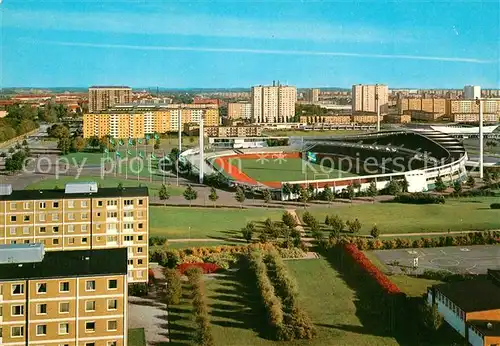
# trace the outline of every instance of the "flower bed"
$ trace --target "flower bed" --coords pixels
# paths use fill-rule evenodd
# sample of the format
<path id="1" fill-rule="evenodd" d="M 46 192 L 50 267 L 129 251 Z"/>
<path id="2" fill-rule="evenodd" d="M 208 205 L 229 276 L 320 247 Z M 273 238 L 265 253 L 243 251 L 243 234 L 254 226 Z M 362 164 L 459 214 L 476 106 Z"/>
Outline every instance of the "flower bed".
<path id="1" fill-rule="evenodd" d="M 401 292 L 399 288 L 387 278 L 387 276 L 376 267 L 364 254 L 364 253 L 359 250 L 356 245 L 351 243 L 352 244 L 345 244 L 344 247 L 345 252 L 359 265 L 361 269 L 374 279 L 386 293 L 391 294 L 400 294 Z"/>
<path id="2" fill-rule="evenodd" d="M 213 273 L 220 269 L 221 268 L 217 265 L 213 263 L 183 263 L 177 266 L 177 268 L 181 274 L 184 274 L 186 270 L 193 267 L 197 267 L 201 269 L 202 270 L 204 274 L 208 274 Z"/>

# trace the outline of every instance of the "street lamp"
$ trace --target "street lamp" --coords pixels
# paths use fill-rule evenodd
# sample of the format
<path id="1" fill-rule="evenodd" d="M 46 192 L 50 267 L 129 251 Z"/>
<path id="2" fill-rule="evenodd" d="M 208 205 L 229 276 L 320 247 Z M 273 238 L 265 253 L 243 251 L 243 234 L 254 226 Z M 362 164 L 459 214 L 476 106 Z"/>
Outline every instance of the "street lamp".
<path id="1" fill-rule="evenodd" d="M 203 185 L 204 171 L 204 111 L 200 117 L 199 128 L 199 161 L 200 159 L 199 166 L 199 183 Z"/>
<path id="2" fill-rule="evenodd" d="M 379 98 L 378 91 L 376 91 L 375 98 L 376 105 L 377 109 L 377 132 L 380 132 L 380 111 Z"/>
<path id="3" fill-rule="evenodd" d="M 480 178 L 483 179 L 484 175 L 484 163 L 483 159 L 484 149 L 484 145 L 483 124 L 483 112 L 481 100 L 479 97 L 476 97 L 476 104 L 478 105 L 479 111 L 479 153 L 479 170 Z"/>

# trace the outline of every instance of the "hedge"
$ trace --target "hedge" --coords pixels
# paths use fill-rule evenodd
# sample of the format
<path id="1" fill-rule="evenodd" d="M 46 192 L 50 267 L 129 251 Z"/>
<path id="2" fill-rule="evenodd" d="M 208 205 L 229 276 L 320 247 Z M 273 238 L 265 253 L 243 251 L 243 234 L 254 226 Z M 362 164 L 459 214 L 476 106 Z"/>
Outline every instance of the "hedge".
<path id="1" fill-rule="evenodd" d="M 363 252 L 358 249 L 356 245 L 351 243 L 351 244 L 344 244 L 344 250 L 360 267 L 364 271 L 377 282 L 380 287 L 387 293 L 391 295 L 401 294 L 402 293 L 398 287 L 388 279 L 386 275 L 381 271 L 365 256 Z"/>
<path id="2" fill-rule="evenodd" d="M 410 193 L 400 194 L 395 197 L 393 201 L 398 203 L 413 204 L 445 204 L 445 198 L 441 195 L 432 194 L 428 193 L 417 192 L 415 193 Z"/>
<path id="3" fill-rule="evenodd" d="M 208 307 L 204 290 L 204 284 L 201 270 L 196 267 L 191 267 L 187 272 L 188 277 L 192 290 L 192 300 L 194 320 L 197 326 L 193 338 L 195 345 L 206 346 L 214 346 L 214 341 L 210 325 Z"/>
<path id="4" fill-rule="evenodd" d="M 185 274 L 187 270 L 191 269 L 192 268 L 199 268 L 203 273 L 204 274 L 208 274 L 213 273 L 220 269 L 220 267 L 213 263 L 183 263 L 179 265 L 178 264 L 177 268 L 181 274 Z"/>
<path id="5" fill-rule="evenodd" d="M 490 206 L 491 209 L 500 209 L 500 203 L 492 203 Z"/>

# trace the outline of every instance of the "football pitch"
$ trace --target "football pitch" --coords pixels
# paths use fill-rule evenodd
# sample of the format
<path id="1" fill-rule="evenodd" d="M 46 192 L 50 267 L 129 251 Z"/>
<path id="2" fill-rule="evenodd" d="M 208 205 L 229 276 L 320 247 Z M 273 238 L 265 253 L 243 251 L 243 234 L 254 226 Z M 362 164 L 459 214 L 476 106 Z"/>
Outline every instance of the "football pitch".
<path id="1" fill-rule="evenodd" d="M 252 158 L 239 157 L 229 159 L 229 163 L 251 178 L 259 182 L 294 181 L 345 178 L 355 176 L 354 174 L 305 161 L 300 158 L 275 158 L 269 157 L 256 159 Z"/>

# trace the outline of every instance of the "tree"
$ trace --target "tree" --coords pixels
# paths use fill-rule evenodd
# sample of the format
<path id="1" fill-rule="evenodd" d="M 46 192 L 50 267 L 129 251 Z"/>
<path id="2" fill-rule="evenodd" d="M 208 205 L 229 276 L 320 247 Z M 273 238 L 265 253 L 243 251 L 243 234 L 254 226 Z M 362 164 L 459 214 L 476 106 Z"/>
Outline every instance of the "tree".
<path id="1" fill-rule="evenodd" d="M 289 212 L 287 211 L 286 210 L 282 216 L 282 220 L 284 224 L 288 227 L 293 229 L 294 228 L 297 226 L 297 222 L 296 218 Z"/>
<path id="2" fill-rule="evenodd" d="M 304 208 L 306 208 L 307 204 L 307 203 L 311 198 L 311 196 L 309 190 L 304 188 L 300 188 L 299 195 L 298 201 L 299 199 L 299 201 L 304 203 Z"/>
<path id="3" fill-rule="evenodd" d="M 81 152 L 86 149 L 87 144 L 86 140 L 83 138 L 79 136 L 76 136 L 71 142 L 71 146 L 70 151 L 75 152 Z"/>
<path id="4" fill-rule="evenodd" d="M 253 235 L 255 232 L 255 226 L 253 222 L 248 222 L 241 230 L 243 238 L 249 243 L 252 239 Z"/>
<path id="5" fill-rule="evenodd" d="M 361 184 L 359 182 L 355 182 L 352 184 L 353 188 L 353 189 L 357 190 L 358 194 L 361 192 Z"/>
<path id="6" fill-rule="evenodd" d="M 332 190 L 328 185 L 325 185 L 322 192 L 322 199 L 328 202 L 329 203 L 335 199 L 335 195 Z"/>
<path id="7" fill-rule="evenodd" d="M 181 276 L 179 271 L 175 269 L 166 268 L 164 272 L 165 276 L 165 303 L 168 305 L 175 305 L 179 304 L 182 294 L 182 287 Z"/>
<path id="8" fill-rule="evenodd" d="M 343 231 L 345 227 L 345 223 L 344 222 L 338 215 L 335 215 L 330 217 L 324 221 L 328 221 L 326 224 L 330 227 L 332 235 L 336 237 Z"/>
<path id="9" fill-rule="evenodd" d="M 431 306 L 425 303 L 421 306 L 421 310 L 422 322 L 423 324 L 429 331 L 434 332 L 440 328 L 443 323 L 443 318 L 438 311 L 437 304 L 434 304 Z"/>
<path id="10" fill-rule="evenodd" d="M 119 182 L 121 183 L 118 183 L 117 187 L 120 191 L 121 190 L 124 188 L 123 183 Z"/>
<path id="11" fill-rule="evenodd" d="M 380 232 L 377 226 L 375 225 L 371 228 L 370 235 L 374 238 L 378 238 L 380 234 Z"/>
<path id="12" fill-rule="evenodd" d="M 375 181 L 371 181 L 367 190 L 367 194 L 372 198 L 372 202 L 376 201 L 375 200 L 376 195 L 377 197 L 378 192 Z"/>
<path id="13" fill-rule="evenodd" d="M 399 181 L 399 182 L 401 189 L 402 192 L 408 192 L 409 184 L 409 183 L 405 176 L 403 179 Z"/>
<path id="14" fill-rule="evenodd" d="M 66 138 L 70 136 L 70 133 L 69 128 L 63 125 L 59 124 L 55 124 L 47 129 L 47 134 L 51 137 L 58 138 L 56 139 Z"/>
<path id="15" fill-rule="evenodd" d="M 64 155 L 68 154 L 71 150 L 72 143 L 70 139 L 67 137 L 61 137 L 58 142 L 57 147 L 61 152 Z"/>
<path id="16" fill-rule="evenodd" d="M 491 176 L 492 180 L 496 182 L 499 178 L 500 174 L 499 173 L 497 170 L 493 170 Z"/>
<path id="17" fill-rule="evenodd" d="M 24 151 L 19 151 L 13 154 L 12 155 L 12 156 L 5 159 L 5 170 L 10 173 L 15 173 L 22 170 L 24 167 L 26 157 Z"/>
<path id="18" fill-rule="evenodd" d="M 292 188 L 290 184 L 289 183 L 285 183 L 283 186 L 282 193 L 287 196 L 290 196 L 292 192 Z"/>
<path id="19" fill-rule="evenodd" d="M 291 192 L 296 196 L 298 196 L 300 193 L 301 188 L 299 184 L 293 184 L 291 187 Z"/>
<path id="20" fill-rule="evenodd" d="M 22 143 L 23 146 L 28 146 L 28 143 L 26 139 L 24 139 Z"/>
<path id="21" fill-rule="evenodd" d="M 442 177 L 440 175 L 436 178 L 435 183 L 435 190 L 438 192 L 442 192 L 446 190 L 446 186 L 442 179 Z"/>
<path id="22" fill-rule="evenodd" d="M 346 225 L 350 233 L 356 234 L 360 231 L 361 227 L 361 225 L 360 221 L 356 218 L 355 220 L 351 221 L 347 220 Z"/>
<path id="23" fill-rule="evenodd" d="M 484 184 L 489 185 L 491 184 L 491 176 L 489 171 L 488 170 L 484 170 L 483 180 Z"/>
<path id="24" fill-rule="evenodd" d="M 188 185 L 184 192 L 183 193 L 184 198 L 189 202 L 190 208 L 192 204 L 192 201 L 197 199 L 198 195 L 197 191 L 193 189 L 191 185 Z"/>
<path id="25" fill-rule="evenodd" d="M 302 216 L 302 219 L 305 225 L 309 227 L 310 227 L 317 221 L 313 215 L 307 211 L 305 211 Z"/>
<path id="26" fill-rule="evenodd" d="M 162 184 L 160 189 L 158 195 L 160 199 L 160 200 L 165 201 L 165 206 L 168 199 L 169 201 L 170 195 L 170 194 L 168 190 L 166 185 L 164 184 Z"/>
<path id="27" fill-rule="evenodd" d="M 467 179 L 466 184 L 469 188 L 474 188 L 475 184 L 475 179 L 470 174 Z"/>
<path id="28" fill-rule="evenodd" d="M 402 188 L 401 184 L 397 181 L 396 180 L 392 180 L 388 182 L 386 189 L 388 194 L 391 195 L 396 195 L 401 192 L 402 192 Z"/>
<path id="29" fill-rule="evenodd" d="M 158 140 L 155 140 L 154 147 L 155 151 L 156 150 L 160 149 L 160 139 L 156 139 Z"/>
<path id="30" fill-rule="evenodd" d="M 236 189 L 235 195 L 235 199 L 240 203 L 241 208 L 243 208 L 243 205 L 242 205 L 246 198 L 244 190 L 239 185 Z"/>
<path id="31" fill-rule="evenodd" d="M 351 204 L 355 196 L 355 190 L 353 185 L 351 184 L 347 186 L 347 193 L 349 200 L 350 198 Z"/>
<path id="32" fill-rule="evenodd" d="M 461 182 L 457 180 L 458 181 L 455 181 L 453 186 L 455 194 L 456 193 L 460 193 L 462 190 L 462 186 Z"/>
<path id="33" fill-rule="evenodd" d="M 264 202 L 267 204 L 271 201 L 272 197 L 270 191 L 267 189 L 266 189 L 262 191 Z"/>
<path id="34" fill-rule="evenodd" d="M 310 196 L 309 199 L 314 199 L 315 193 L 315 189 L 313 185 L 312 184 L 308 184 L 307 189 L 309 196 Z"/>
<path id="35" fill-rule="evenodd" d="M 210 202 L 211 200 L 214 204 L 214 208 L 216 206 L 216 202 L 219 198 L 219 195 L 218 197 L 217 192 L 214 187 L 211 187 L 210 193 L 209 196 Z"/>

